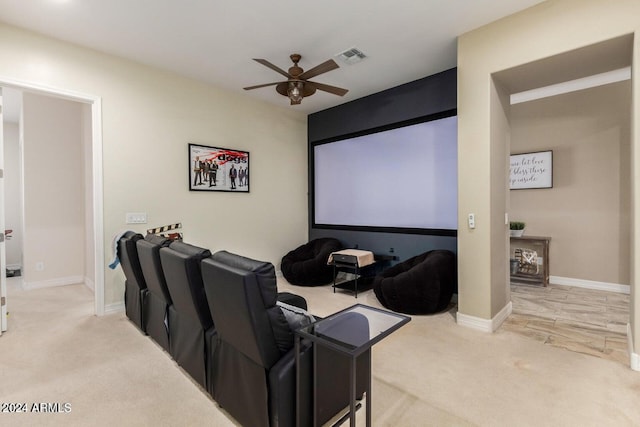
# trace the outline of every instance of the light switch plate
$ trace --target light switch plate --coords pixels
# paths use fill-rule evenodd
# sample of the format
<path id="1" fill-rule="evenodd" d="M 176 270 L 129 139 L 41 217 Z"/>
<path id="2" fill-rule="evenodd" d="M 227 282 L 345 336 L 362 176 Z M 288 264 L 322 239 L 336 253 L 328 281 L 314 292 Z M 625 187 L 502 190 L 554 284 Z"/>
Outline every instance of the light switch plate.
<path id="1" fill-rule="evenodd" d="M 146 224 L 147 222 L 147 214 L 145 213 L 126 213 L 126 223 L 129 224 Z"/>

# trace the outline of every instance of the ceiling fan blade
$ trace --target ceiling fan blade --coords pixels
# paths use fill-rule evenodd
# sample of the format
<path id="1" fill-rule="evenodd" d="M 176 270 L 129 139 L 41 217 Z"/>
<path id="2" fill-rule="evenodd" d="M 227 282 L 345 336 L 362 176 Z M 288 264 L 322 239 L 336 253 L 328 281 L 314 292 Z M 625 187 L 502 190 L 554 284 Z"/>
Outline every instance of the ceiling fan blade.
<path id="1" fill-rule="evenodd" d="M 348 91 L 349 90 L 345 89 L 334 86 L 324 84 L 315 82 L 307 82 L 309 81 L 305 82 L 308 84 L 312 84 L 314 86 L 319 90 L 320 90 L 333 94 L 340 96 L 344 96 Z"/>
<path id="2" fill-rule="evenodd" d="M 289 73 L 285 71 L 268 61 L 264 59 L 259 59 L 253 58 L 253 60 L 271 69 L 288 78 L 292 78 L 292 77 Z"/>
<path id="3" fill-rule="evenodd" d="M 333 59 L 329 59 L 323 63 L 304 72 L 297 78 L 303 80 L 309 79 L 340 67 Z"/>
<path id="4" fill-rule="evenodd" d="M 245 90 L 250 90 L 264 87 L 276 85 L 282 82 L 273 82 L 275 83 L 270 83 L 258 85 L 242 88 Z"/>

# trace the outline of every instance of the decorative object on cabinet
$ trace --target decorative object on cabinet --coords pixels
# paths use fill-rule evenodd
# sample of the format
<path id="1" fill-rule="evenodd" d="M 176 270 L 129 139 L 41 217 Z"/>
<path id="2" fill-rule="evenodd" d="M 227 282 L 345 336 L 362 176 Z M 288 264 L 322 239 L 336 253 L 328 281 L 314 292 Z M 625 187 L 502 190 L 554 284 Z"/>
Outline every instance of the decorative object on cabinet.
<path id="1" fill-rule="evenodd" d="M 526 236 L 520 237 L 511 237 L 510 239 L 512 250 L 512 258 L 518 259 L 518 267 L 516 273 L 511 274 L 511 283 L 517 283 L 546 286 L 549 284 L 549 253 L 550 237 Z"/>
<path id="2" fill-rule="evenodd" d="M 510 227 L 510 235 L 513 237 L 521 237 L 524 233 L 525 228 L 526 224 L 523 222 L 515 221 L 511 221 L 509 225 Z"/>

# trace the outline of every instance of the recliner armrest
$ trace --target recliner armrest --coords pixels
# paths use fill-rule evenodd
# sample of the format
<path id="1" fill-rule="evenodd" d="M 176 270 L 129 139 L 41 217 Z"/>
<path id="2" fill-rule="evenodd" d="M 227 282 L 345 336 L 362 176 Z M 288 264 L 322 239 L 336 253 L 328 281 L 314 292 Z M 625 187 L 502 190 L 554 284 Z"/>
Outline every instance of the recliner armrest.
<path id="1" fill-rule="evenodd" d="M 286 292 L 279 292 L 277 296 L 277 300 L 284 303 L 295 306 L 304 310 L 308 310 L 306 299 L 303 297 L 292 293 Z"/>

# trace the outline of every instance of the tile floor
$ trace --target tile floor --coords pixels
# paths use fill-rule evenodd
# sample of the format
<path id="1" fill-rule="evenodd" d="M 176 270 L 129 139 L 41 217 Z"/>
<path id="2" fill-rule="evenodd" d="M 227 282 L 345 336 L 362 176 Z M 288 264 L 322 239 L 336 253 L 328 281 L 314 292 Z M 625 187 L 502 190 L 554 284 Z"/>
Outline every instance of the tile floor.
<path id="1" fill-rule="evenodd" d="M 627 342 L 627 324 L 629 320 L 629 295 L 604 291 L 556 285 L 546 287 L 512 284 L 511 289 L 513 312 L 503 325 L 504 329 L 529 337 L 549 345 L 618 362 L 628 366 L 629 360 Z"/>

